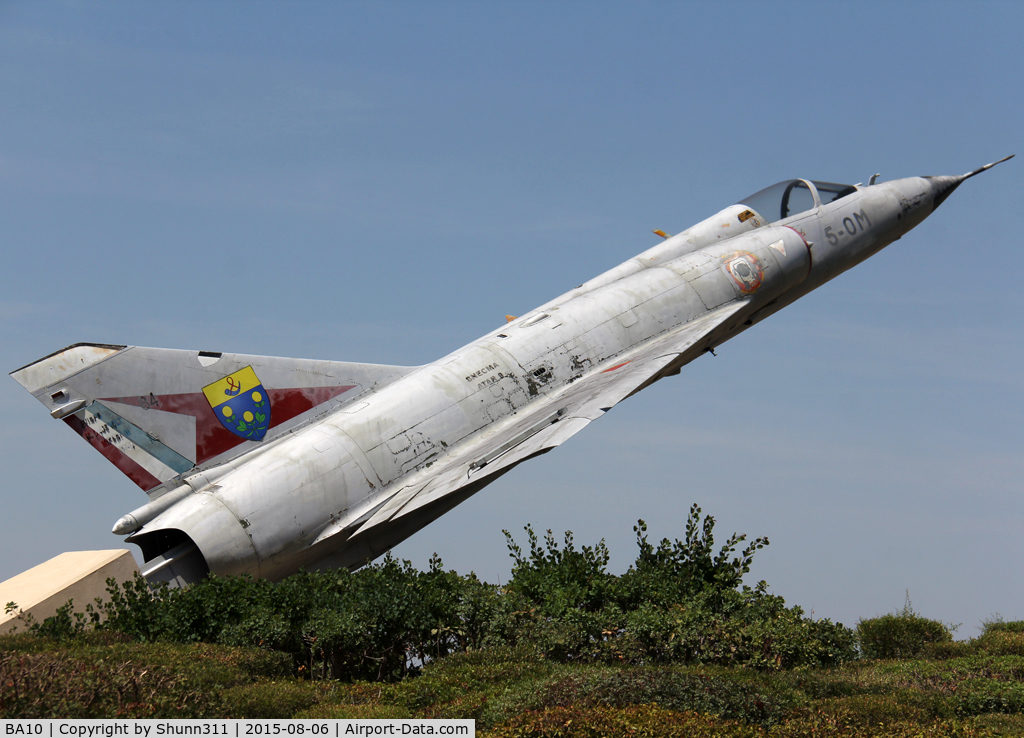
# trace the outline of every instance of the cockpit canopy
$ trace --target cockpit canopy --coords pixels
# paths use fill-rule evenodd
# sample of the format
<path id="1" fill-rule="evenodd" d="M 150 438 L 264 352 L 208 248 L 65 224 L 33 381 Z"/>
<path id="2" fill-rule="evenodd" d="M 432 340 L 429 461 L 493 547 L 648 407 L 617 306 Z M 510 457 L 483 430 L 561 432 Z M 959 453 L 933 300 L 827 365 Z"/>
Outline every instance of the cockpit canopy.
<path id="1" fill-rule="evenodd" d="M 856 186 L 826 182 L 793 179 L 774 184 L 738 202 L 757 212 L 769 222 L 775 222 L 837 200 L 857 191 Z"/>

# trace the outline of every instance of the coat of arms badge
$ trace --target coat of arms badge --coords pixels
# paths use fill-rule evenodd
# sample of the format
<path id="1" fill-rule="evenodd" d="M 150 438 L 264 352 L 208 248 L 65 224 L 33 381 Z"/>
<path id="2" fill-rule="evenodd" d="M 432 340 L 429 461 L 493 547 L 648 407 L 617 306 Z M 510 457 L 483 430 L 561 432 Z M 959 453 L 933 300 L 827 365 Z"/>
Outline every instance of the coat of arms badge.
<path id="1" fill-rule="evenodd" d="M 223 426 L 236 435 L 248 440 L 261 441 L 265 435 L 270 425 L 271 411 L 268 394 L 250 365 L 202 388 L 204 393 L 217 418 Z"/>

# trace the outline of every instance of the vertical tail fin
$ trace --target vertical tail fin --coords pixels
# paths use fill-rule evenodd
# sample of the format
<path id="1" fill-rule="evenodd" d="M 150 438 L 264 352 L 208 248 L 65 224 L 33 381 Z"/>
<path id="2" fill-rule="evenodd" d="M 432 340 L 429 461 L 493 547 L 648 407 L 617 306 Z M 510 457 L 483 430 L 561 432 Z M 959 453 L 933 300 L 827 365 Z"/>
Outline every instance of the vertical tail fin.
<path id="1" fill-rule="evenodd" d="M 94 344 L 75 344 L 13 372 L 12 376 L 46 407 L 53 417 L 64 421 L 142 489 L 151 489 L 194 468 L 216 465 L 245 453 L 330 410 L 409 373 L 414 368 L 392 366 Z"/>

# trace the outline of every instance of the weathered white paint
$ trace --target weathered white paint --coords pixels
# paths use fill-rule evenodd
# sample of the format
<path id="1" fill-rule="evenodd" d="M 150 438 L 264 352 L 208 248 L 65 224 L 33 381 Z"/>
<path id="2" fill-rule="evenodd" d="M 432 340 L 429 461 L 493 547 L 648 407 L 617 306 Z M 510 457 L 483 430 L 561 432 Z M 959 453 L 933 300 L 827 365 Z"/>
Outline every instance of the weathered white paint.
<path id="1" fill-rule="evenodd" d="M 93 402 L 105 396 L 192 391 L 251 365 L 266 387 L 322 387 L 350 383 L 352 390 L 273 429 L 262 442 L 249 441 L 170 479 L 149 491 L 154 502 L 135 511 L 119 530 L 143 525 L 130 539 L 181 582 L 208 566 L 214 572 L 279 578 L 307 566 L 356 566 L 407 537 L 522 461 L 559 445 L 620 401 L 695 359 L 898 239 L 930 214 L 962 181 L 989 167 L 958 177 L 916 177 L 864 187 L 820 184 L 830 201 L 824 203 L 814 183 L 802 179 L 780 183 L 781 199 L 761 214 L 745 204 L 736 204 L 427 366 L 409 368 L 132 348 L 83 351 L 73 347 L 14 373 L 48 407 L 80 399 Z M 169 449 L 188 446 L 196 432 L 183 426 L 150 422 L 144 409 L 123 411 L 137 426 Z M 811 209 L 789 216 L 789 194 L 796 187 Z M 770 224 L 769 212 L 787 216 Z"/>

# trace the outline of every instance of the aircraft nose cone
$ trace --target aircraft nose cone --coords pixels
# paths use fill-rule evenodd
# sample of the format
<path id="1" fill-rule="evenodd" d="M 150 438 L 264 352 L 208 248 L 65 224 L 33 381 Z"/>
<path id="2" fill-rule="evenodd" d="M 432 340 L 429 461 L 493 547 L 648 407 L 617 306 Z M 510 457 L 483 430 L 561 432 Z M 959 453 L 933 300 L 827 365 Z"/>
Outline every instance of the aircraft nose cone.
<path id="1" fill-rule="evenodd" d="M 963 175 L 958 176 L 927 176 L 923 178 L 930 183 L 933 191 L 933 210 L 938 208 L 967 177 Z"/>
<path id="2" fill-rule="evenodd" d="M 970 172 L 957 176 L 925 176 L 924 179 L 930 183 L 934 193 L 933 206 L 933 210 L 939 206 L 962 182 L 993 167 L 1014 157 L 1014 155 L 1010 155 L 992 163 L 983 166 Z"/>

